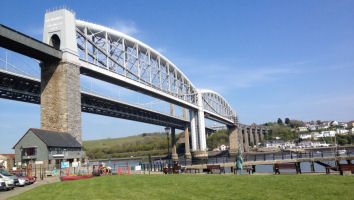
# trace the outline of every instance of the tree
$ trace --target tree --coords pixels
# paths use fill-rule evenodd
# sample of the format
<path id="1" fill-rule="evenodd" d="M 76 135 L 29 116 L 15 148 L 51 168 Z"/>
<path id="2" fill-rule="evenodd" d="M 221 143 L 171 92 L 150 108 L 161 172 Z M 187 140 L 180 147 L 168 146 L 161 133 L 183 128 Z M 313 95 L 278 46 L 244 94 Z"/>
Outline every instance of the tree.
<path id="1" fill-rule="evenodd" d="M 316 121 L 317 125 L 321 125 L 321 121 L 319 120 Z"/>
<path id="2" fill-rule="evenodd" d="M 299 127 L 303 125 L 303 122 L 298 120 L 290 120 L 289 124 L 291 128 L 295 128 Z"/>
<path id="3" fill-rule="evenodd" d="M 290 121 L 290 119 L 289 118 L 285 118 L 285 124 L 289 125 Z"/>
<path id="4" fill-rule="evenodd" d="M 283 123 L 282 119 L 280 118 L 278 118 L 277 123 L 280 125 L 284 124 Z"/>

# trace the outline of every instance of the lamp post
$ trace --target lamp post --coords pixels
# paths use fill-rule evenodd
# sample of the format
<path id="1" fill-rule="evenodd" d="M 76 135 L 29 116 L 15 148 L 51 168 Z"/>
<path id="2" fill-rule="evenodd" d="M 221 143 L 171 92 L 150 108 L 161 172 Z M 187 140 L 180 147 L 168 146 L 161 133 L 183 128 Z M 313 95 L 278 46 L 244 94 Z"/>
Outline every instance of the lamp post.
<path id="1" fill-rule="evenodd" d="M 165 132 L 167 137 L 168 149 L 168 153 L 167 158 L 169 159 L 170 158 L 170 154 L 169 141 L 169 136 L 170 128 L 169 127 L 165 127 Z"/>

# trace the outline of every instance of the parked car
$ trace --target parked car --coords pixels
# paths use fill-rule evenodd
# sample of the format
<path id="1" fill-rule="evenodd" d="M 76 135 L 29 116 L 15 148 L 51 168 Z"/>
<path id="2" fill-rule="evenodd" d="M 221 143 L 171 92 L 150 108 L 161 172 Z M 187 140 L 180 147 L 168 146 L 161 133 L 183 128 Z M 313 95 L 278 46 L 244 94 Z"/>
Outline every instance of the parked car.
<path id="1" fill-rule="evenodd" d="M 5 182 L 6 190 L 10 190 L 14 188 L 15 187 L 14 180 L 5 176 L 1 174 L 0 173 L 0 178 L 4 180 Z"/>
<path id="2" fill-rule="evenodd" d="M 6 190 L 6 184 L 4 179 L 2 178 L 0 178 L 0 190 Z"/>
<path id="3" fill-rule="evenodd" d="M 24 186 L 29 184 L 29 180 L 21 177 L 18 177 L 18 184 L 17 182 L 16 186 Z"/>
<path id="4" fill-rule="evenodd" d="M 27 181 L 26 182 L 27 186 L 29 184 L 33 184 L 36 180 L 36 177 L 24 176 L 23 174 L 19 173 L 14 173 L 14 176 L 15 174 L 18 178 L 22 178 L 28 180 L 28 184 Z"/>
<path id="5" fill-rule="evenodd" d="M 0 175 L 2 175 L 2 176 L 7 178 L 13 180 L 13 183 L 15 186 L 18 185 L 19 181 L 17 176 L 11 174 L 5 170 L 4 169 L 0 169 Z"/>

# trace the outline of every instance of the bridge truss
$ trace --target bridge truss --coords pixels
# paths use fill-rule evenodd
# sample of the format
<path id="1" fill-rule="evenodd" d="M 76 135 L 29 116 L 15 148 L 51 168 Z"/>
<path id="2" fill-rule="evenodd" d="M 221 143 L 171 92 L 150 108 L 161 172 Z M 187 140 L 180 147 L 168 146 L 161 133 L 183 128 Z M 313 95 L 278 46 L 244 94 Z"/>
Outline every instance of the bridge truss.
<path id="1" fill-rule="evenodd" d="M 85 66 L 90 66 L 93 72 L 99 70 L 103 73 L 112 73 L 117 77 L 124 80 L 124 82 L 132 82 L 133 85 L 142 85 L 141 87 L 154 90 L 153 96 L 157 93 L 169 100 L 179 99 L 178 105 L 191 108 L 198 109 L 198 104 L 199 98 L 203 103 L 206 117 L 216 121 L 230 125 L 236 123 L 236 114 L 224 98 L 220 95 L 210 90 L 198 90 L 184 74 L 170 61 L 158 52 L 147 45 L 125 34 L 103 26 L 79 20 L 76 20 L 76 36 L 77 44 L 80 60 L 83 61 L 83 71 L 85 71 Z"/>

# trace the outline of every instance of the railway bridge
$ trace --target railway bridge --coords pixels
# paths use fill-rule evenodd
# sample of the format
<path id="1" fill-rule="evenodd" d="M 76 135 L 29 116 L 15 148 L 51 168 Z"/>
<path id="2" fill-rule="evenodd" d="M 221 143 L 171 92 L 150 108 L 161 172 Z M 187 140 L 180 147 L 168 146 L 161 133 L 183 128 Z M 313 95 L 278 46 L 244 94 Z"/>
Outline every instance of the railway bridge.
<path id="1" fill-rule="evenodd" d="M 211 90 L 196 88 L 183 72 L 174 64 L 160 53 L 142 42 L 123 33 L 100 25 L 76 19 L 75 13 L 65 9 L 61 9 L 45 13 L 43 38 L 42 42 L 0 24 L 0 47 L 8 49 L 41 61 L 41 77 L 38 79 L 0 69 L 0 97 L 8 99 L 41 104 L 41 128 L 55 131 L 66 132 L 75 137 L 78 141 L 82 143 L 81 112 L 86 112 L 127 119 L 164 126 L 171 128 L 172 142 L 172 159 L 177 159 L 175 135 L 175 129 L 184 130 L 186 138 L 191 138 L 191 144 L 186 139 L 186 157 L 205 158 L 207 154 L 205 119 L 209 119 L 225 125 L 229 131 L 230 139 L 230 152 L 235 154 L 240 146 L 244 146 L 242 149 L 247 151 L 249 146 L 248 131 L 253 144 L 257 144 L 266 129 L 253 129 L 239 124 L 236 112 L 220 94 Z M 167 102 L 171 104 L 171 115 L 161 113 L 118 100 L 80 90 L 80 74 L 84 75 L 133 90 Z M 181 119 L 174 115 L 173 104 L 184 108 L 184 115 Z"/>

